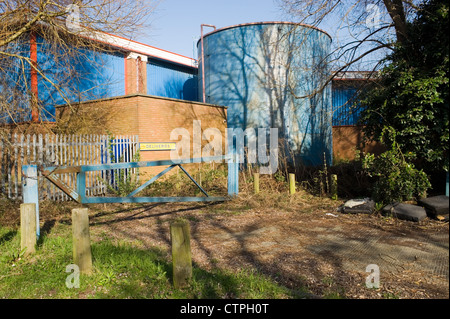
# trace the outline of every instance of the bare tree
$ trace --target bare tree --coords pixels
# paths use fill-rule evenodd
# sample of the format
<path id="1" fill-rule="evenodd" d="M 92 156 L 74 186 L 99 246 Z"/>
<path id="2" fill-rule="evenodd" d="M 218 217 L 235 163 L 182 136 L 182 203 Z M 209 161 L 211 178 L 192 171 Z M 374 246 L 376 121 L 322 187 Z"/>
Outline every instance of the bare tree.
<path id="1" fill-rule="evenodd" d="M 76 96 L 84 93 L 79 83 L 84 79 L 78 79 L 77 83 L 72 82 L 83 63 L 90 64 L 83 67 L 100 69 L 103 67 L 99 52 L 113 52 L 112 48 L 102 41 L 102 35 L 111 33 L 130 39 L 143 32 L 145 27 L 149 27 L 148 18 L 158 4 L 158 0 L 49 0 L 0 0 L 0 113 L 7 122 L 23 121 L 29 118 L 30 107 L 32 111 L 31 122 L 38 122 L 45 111 L 42 106 L 45 101 L 38 100 L 37 79 L 42 79 L 40 85 L 44 85 L 55 93 L 48 94 L 48 98 L 57 95 L 75 111 L 72 106 Z M 38 54 L 45 54 L 50 58 L 41 66 L 38 62 Z M 40 46 L 39 53 L 36 46 Z M 52 114 L 47 114 L 47 118 Z"/>
<path id="2" fill-rule="evenodd" d="M 355 1 L 341 0 L 278 0 L 280 5 L 288 16 L 295 21 L 312 25 L 318 27 L 324 27 L 329 32 L 337 32 L 333 36 L 333 49 L 331 59 L 334 71 L 329 78 L 329 82 L 343 71 L 352 70 L 362 70 L 367 71 L 367 65 L 371 65 L 373 71 L 378 70 L 382 65 L 382 60 L 396 44 L 407 42 L 406 24 L 417 12 L 419 0 L 359 0 Z"/>

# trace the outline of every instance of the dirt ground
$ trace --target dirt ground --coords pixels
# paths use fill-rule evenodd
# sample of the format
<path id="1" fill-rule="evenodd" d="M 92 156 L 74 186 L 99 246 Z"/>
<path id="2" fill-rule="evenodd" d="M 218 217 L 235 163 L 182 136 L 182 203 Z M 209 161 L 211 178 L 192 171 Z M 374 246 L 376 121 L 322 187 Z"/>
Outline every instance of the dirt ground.
<path id="1" fill-rule="evenodd" d="M 167 256 L 170 260 L 170 223 L 173 219 L 182 217 L 190 221 L 192 254 L 194 265 L 205 269 L 222 268 L 233 270 L 242 269 L 256 269 L 305 298 L 339 297 L 356 299 L 367 298 L 405 298 L 424 299 L 449 298 L 449 224 L 429 219 L 419 223 L 404 221 L 379 215 L 351 215 L 338 213 L 336 209 L 342 202 L 306 198 L 288 208 L 273 204 L 256 205 L 246 198 L 233 203 L 183 204 L 100 205 L 90 206 L 90 221 L 93 232 L 140 242 L 146 247 L 161 247 L 167 249 Z M 366 288 L 366 266 L 376 264 L 380 270 L 380 289 L 370 289 Z M 44 227 L 62 219 L 70 220 L 68 213 L 62 215 L 46 214 L 44 208 L 41 213 Z"/>
<path id="2" fill-rule="evenodd" d="M 360 298 L 449 298 L 449 224 L 429 219 L 420 223 L 408 222 L 376 215 L 349 215 L 337 213 L 336 209 L 341 203 L 323 199 L 303 210 L 291 209 L 287 210 L 268 207 L 253 207 L 244 201 L 239 204 L 150 204 L 139 207 L 125 206 L 113 213 L 100 212 L 92 215 L 91 224 L 98 227 L 119 238 L 135 239 L 144 242 L 148 247 L 157 246 L 167 248 L 169 258 L 170 239 L 169 230 L 171 219 L 182 217 L 190 221 L 193 262 L 199 267 L 210 269 L 217 267 L 229 269 L 256 269 L 307 298 L 324 297 Z M 366 288 L 366 266 L 376 264 L 380 270 L 380 289 L 370 289 Z"/>

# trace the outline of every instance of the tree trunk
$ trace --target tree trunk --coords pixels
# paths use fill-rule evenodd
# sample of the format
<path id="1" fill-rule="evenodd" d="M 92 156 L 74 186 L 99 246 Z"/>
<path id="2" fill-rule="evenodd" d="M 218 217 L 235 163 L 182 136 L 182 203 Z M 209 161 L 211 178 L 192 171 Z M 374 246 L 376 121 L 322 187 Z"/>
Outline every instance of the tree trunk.
<path id="1" fill-rule="evenodd" d="M 406 17 L 404 9 L 403 0 L 383 0 L 387 10 L 389 14 L 393 21 L 398 43 L 402 44 L 407 40 L 406 23 Z"/>

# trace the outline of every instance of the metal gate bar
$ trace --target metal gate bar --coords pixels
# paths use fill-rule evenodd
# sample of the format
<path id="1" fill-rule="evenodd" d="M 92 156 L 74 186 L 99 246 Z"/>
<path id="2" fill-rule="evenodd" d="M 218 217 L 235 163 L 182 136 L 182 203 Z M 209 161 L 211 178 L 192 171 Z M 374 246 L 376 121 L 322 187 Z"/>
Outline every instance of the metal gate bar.
<path id="1" fill-rule="evenodd" d="M 162 203 L 185 202 L 204 202 L 225 201 L 239 194 L 239 183 L 238 179 L 239 167 L 238 157 L 235 151 L 231 151 L 230 155 L 203 158 L 178 160 L 174 161 L 170 160 L 143 162 L 75 166 L 71 167 L 66 166 L 60 167 L 39 167 L 42 175 L 80 204 L 114 203 Z M 90 197 L 86 196 L 86 172 L 109 170 L 149 167 L 156 166 L 170 166 L 125 197 Z M 206 196 L 204 197 L 133 197 L 138 193 L 175 167 L 179 166 L 183 171 Z M 222 161 L 224 160 L 228 162 L 228 196 L 220 197 L 210 197 L 207 193 L 181 165 L 186 164 L 217 161 Z M 24 203 L 35 203 L 37 210 L 37 236 L 39 236 L 39 222 L 38 182 L 37 165 L 24 165 L 22 169 L 25 172 L 23 180 L 23 185 Z M 77 183 L 75 190 L 63 182 L 57 175 L 65 173 L 75 173 Z"/>

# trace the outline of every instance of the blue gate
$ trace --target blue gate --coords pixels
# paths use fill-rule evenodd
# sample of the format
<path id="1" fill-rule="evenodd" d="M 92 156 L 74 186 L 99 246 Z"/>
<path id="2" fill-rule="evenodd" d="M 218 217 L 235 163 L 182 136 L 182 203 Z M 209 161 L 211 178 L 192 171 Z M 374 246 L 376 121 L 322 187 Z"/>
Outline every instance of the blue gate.
<path id="1" fill-rule="evenodd" d="M 167 160 L 144 162 L 121 163 L 94 165 L 86 165 L 69 167 L 65 166 L 57 167 L 38 167 L 35 165 L 29 165 L 23 166 L 24 177 L 23 182 L 24 203 L 35 203 L 37 211 L 39 212 L 37 173 L 38 169 L 41 171 L 42 175 L 50 181 L 78 203 L 83 204 L 114 203 L 148 203 L 193 202 L 204 202 L 225 201 L 239 194 L 239 158 L 235 152 L 233 152 L 226 156 L 221 156 L 195 159 L 177 160 L 178 161 Z M 125 197 L 88 197 L 86 190 L 86 172 L 103 171 L 149 167 L 156 167 L 158 166 L 168 166 L 168 167 Z M 136 197 L 136 195 L 175 167 L 179 167 L 200 190 L 206 196 L 198 197 Z M 211 197 L 181 165 L 187 164 L 217 161 L 221 161 L 224 160 L 228 162 L 228 196 L 220 197 Z M 57 175 L 67 173 L 76 173 L 77 179 L 76 188 L 71 188 Z M 39 236 L 39 216 L 37 212 L 37 235 Z"/>

